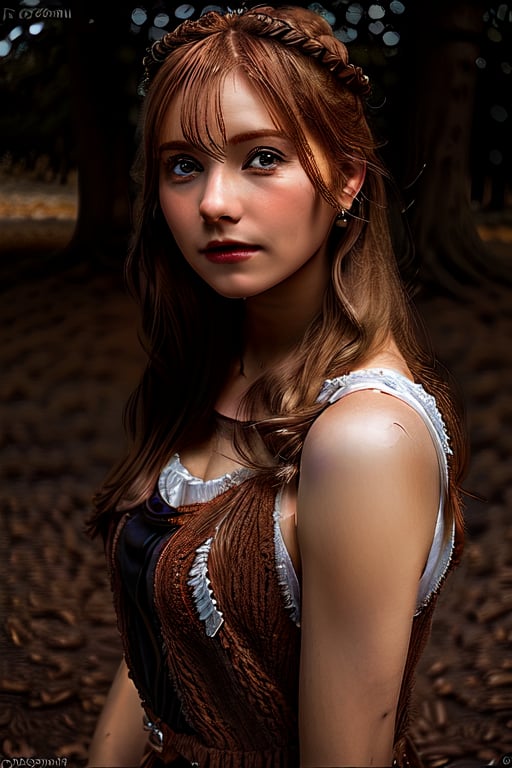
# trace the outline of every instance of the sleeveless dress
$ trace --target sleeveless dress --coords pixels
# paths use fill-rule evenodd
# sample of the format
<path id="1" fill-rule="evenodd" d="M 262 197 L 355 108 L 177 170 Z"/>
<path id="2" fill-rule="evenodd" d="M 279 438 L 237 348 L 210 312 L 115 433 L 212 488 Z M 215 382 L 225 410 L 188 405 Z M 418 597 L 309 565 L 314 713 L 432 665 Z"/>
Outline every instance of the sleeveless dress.
<path id="1" fill-rule="evenodd" d="M 163 470 L 152 498 L 113 521 L 107 540 L 113 592 L 127 665 L 143 704 L 150 748 L 143 761 L 145 768 L 194 765 L 203 768 L 299 768 L 298 733 L 298 694 L 300 639 L 300 584 L 282 538 L 280 524 L 281 492 L 249 469 L 241 469 L 208 482 L 192 476 L 174 455 Z M 439 463 L 441 488 L 437 522 L 427 563 L 418 586 L 417 606 L 399 701 L 395 730 L 394 766 L 422 765 L 407 735 L 410 701 L 415 667 L 428 637 L 436 595 L 453 561 L 456 542 L 454 523 L 445 521 L 444 506 L 448 480 L 447 455 L 451 452 L 444 424 L 433 397 L 399 373 L 384 369 L 367 369 L 326 381 L 317 400 L 327 406 L 352 392 L 371 388 L 403 400 L 421 416 L 431 435 Z"/>

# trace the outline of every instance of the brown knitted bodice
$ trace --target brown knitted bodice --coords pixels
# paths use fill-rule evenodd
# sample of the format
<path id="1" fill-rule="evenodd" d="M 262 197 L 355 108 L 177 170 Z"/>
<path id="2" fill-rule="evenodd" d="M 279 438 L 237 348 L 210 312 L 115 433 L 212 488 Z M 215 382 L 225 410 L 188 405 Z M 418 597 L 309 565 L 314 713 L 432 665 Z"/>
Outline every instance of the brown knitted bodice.
<path id="1" fill-rule="evenodd" d="M 254 474 L 239 480 L 211 500 L 173 508 L 157 493 L 147 504 L 125 515 L 117 525 L 113 522 L 107 544 L 112 570 L 114 592 L 127 663 L 154 728 L 162 736 L 163 750 L 146 755 L 144 768 L 170 765 L 177 755 L 202 768 L 298 768 L 298 698 L 300 634 L 278 572 L 275 523 L 276 489 Z M 461 549 L 460 533 L 456 532 L 454 559 L 414 618 L 396 717 L 394 752 L 394 766 L 421 766 L 421 762 L 407 736 L 415 668 L 429 636 L 433 610 L 441 584 Z M 428 395 L 419 398 L 429 407 Z M 418 386 L 407 382 L 408 389 Z"/>
<path id="2" fill-rule="evenodd" d="M 276 572 L 273 513 L 276 489 L 263 486 L 258 478 L 251 478 L 209 502 L 180 507 L 179 526 L 160 552 L 154 574 L 154 601 L 160 624 L 168 673 L 181 701 L 186 718 L 194 733 L 174 733 L 158 713 L 150 712 L 151 719 L 159 724 L 165 735 L 165 748 L 160 756 L 153 753 L 146 758 L 145 765 L 161 765 L 179 754 L 205 768 L 298 768 L 297 692 L 299 675 L 300 630 L 290 618 Z M 420 762 L 406 738 L 409 705 L 415 668 L 429 634 L 435 595 L 428 607 L 415 617 L 396 721 L 395 760 L 397 765 L 419 766 Z M 207 566 L 212 593 L 223 616 L 222 626 L 212 638 L 207 635 L 192 595 L 189 580 L 197 550 L 213 535 Z M 123 602 L 117 599 L 121 630 L 127 626 Z M 132 666 L 129 644 L 125 638 L 128 665 Z M 133 677 L 137 682 L 137 670 L 132 668 Z M 115 545 L 112 554 L 115 565 Z"/>
<path id="3" fill-rule="evenodd" d="M 273 529 L 274 492 L 249 479 L 240 486 L 205 504 L 187 507 L 187 521 L 171 539 L 160 558 L 155 575 L 155 601 L 167 650 L 170 672 L 183 703 L 184 710 L 200 741 L 216 750 L 255 752 L 259 750 L 280 749 L 296 741 L 296 725 L 299 642 L 299 631 L 286 612 L 275 568 Z M 196 551 L 219 527 L 208 557 L 208 571 L 216 601 L 222 610 L 224 622 L 215 637 L 208 637 L 193 600 L 188 582 Z"/>

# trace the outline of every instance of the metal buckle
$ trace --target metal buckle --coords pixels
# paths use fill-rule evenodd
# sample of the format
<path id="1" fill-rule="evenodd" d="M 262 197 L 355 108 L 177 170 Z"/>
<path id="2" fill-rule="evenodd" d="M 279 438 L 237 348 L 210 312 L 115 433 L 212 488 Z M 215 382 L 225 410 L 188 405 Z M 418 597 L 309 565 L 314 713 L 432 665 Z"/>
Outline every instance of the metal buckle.
<path id="1" fill-rule="evenodd" d="M 146 713 L 143 714 L 143 726 L 144 730 L 149 732 L 148 741 L 153 750 L 159 753 L 163 752 L 163 745 L 164 736 L 162 730 L 154 723 L 150 720 Z"/>

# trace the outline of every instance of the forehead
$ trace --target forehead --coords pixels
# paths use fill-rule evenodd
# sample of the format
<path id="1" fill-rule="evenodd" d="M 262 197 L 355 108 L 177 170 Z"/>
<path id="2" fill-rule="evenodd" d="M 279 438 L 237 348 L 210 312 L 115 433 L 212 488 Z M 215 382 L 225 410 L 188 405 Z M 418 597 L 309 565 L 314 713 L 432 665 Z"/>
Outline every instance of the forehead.
<path id="1" fill-rule="evenodd" d="M 192 89 L 185 83 L 175 93 L 163 111 L 154 152 L 157 158 L 160 145 L 176 142 L 184 142 L 219 160 L 225 156 L 225 149 L 228 142 L 240 142 L 245 139 L 255 139 L 257 133 L 262 137 L 278 134 L 285 139 L 294 147 L 304 168 L 312 181 L 316 181 L 323 190 L 333 179 L 327 156 L 321 144 L 313 138 L 291 106 L 282 115 L 267 90 L 261 95 L 245 73 L 240 68 L 233 68 L 208 84 L 199 78 L 194 80 Z"/>
<path id="2" fill-rule="evenodd" d="M 218 148 L 235 137 L 248 132 L 266 130 L 273 132 L 281 128 L 243 72 L 236 70 L 230 72 L 220 81 L 215 89 L 216 93 L 211 91 L 202 103 L 198 103 L 194 94 L 184 87 L 172 99 L 163 117 L 161 133 L 161 141 L 168 141 L 174 139 L 192 141 L 196 143 L 197 138 L 202 138 L 201 144 L 208 142 Z"/>

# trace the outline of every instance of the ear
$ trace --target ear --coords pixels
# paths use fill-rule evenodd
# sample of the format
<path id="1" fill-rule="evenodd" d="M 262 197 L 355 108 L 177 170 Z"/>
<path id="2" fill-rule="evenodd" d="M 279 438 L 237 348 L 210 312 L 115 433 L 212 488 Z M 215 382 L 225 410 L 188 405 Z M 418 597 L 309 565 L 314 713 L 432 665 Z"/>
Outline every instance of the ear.
<path id="1" fill-rule="evenodd" d="M 354 161 L 347 164 L 344 169 L 345 179 L 342 190 L 338 195 L 338 199 L 342 208 L 348 211 L 351 207 L 354 199 L 358 194 L 364 183 L 366 172 L 366 163 L 363 161 Z"/>

